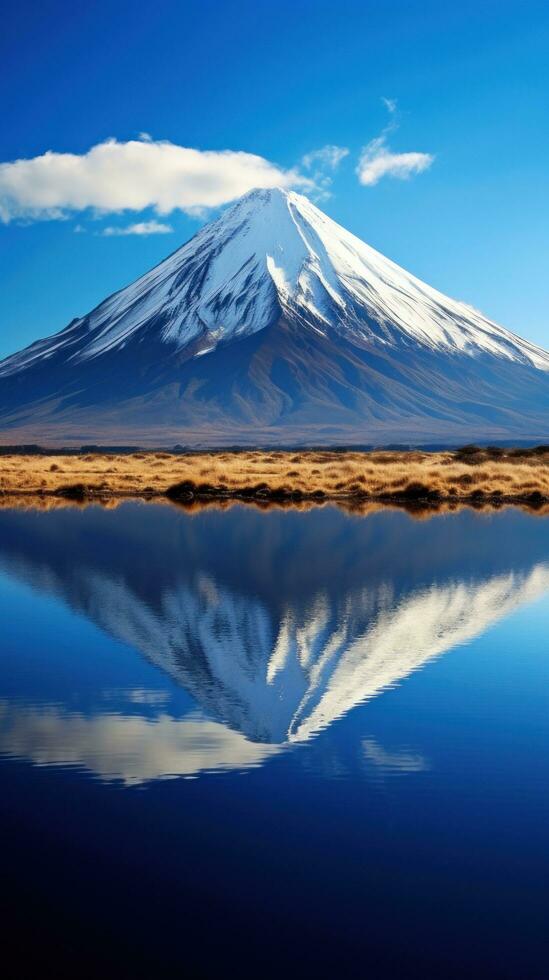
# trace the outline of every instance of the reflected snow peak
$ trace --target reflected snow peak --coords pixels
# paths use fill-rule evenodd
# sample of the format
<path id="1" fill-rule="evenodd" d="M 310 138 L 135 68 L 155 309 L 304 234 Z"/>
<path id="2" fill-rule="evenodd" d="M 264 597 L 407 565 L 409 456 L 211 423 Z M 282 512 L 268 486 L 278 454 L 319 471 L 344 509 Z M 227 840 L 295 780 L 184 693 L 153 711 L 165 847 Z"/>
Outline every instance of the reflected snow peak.
<path id="1" fill-rule="evenodd" d="M 260 765 L 283 749 L 305 743 L 352 710 L 447 651 L 468 642 L 520 607 L 549 591 L 546 523 L 516 512 L 487 518 L 464 514 L 418 523 L 405 514 L 386 513 L 363 519 L 350 518 L 331 508 L 305 514 L 274 513 L 265 515 L 242 508 L 192 517 L 163 507 L 140 508 L 130 504 L 116 511 L 54 512 L 43 515 L 1 512 L 0 568 L 42 593 L 53 595 L 101 629 L 138 652 L 165 677 L 189 694 L 195 707 L 178 717 L 162 690 L 125 692 L 110 704 L 103 689 L 92 709 L 76 710 L 64 704 L 0 703 L 0 752 L 45 765 L 81 765 L 106 780 L 120 779 L 129 784 L 170 776 Z M 382 766 L 385 750 L 366 740 L 364 758 Z M 64 543 L 69 539 L 74 547 L 69 556 Z"/>

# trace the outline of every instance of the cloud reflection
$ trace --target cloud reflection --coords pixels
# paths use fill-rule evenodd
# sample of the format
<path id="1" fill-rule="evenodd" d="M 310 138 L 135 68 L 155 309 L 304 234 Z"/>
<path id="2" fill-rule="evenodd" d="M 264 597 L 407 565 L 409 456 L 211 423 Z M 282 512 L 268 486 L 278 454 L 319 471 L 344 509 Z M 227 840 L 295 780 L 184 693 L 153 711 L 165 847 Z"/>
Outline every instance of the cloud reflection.
<path id="1" fill-rule="evenodd" d="M 194 775 L 203 772 L 256 767 L 278 752 L 277 746 L 251 743 L 245 737 L 224 725 L 195 716 L 177 720 L 165 714 L 150 718 L 110 713 L 98 713 L 91 716 L 67 711 L 57 706 L 28 706 L 2 701 L 0 705 L 0 756 L 31 760 L 36 766 L 76 767 L 88 770 L 105 782 L 120 780 L 126 785 L 135 785 L 152 780 Z"/>
<path id="2" fill-rule="evenodd" d="M 426 759 L 420 754 L 406 749 L 397 751 L 391 751 L 378 744 L 375 739 L 367 739 L 362 742 L 364 754 L 367 761 L 383 771 L 393 771 L 400 774 L 425 771 L 429 769 L 429 765 Z"/>

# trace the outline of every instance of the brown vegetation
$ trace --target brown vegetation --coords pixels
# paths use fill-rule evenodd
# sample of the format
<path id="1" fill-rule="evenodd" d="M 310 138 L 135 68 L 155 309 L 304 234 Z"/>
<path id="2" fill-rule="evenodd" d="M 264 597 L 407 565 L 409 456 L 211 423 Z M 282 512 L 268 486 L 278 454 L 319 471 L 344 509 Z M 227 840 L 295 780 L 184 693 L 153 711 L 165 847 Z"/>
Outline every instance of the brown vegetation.
<path id="1" fill-rule="evenodd" d="M 305 501 L 390 501 L 413 505 L 449 502 L 478 504 L 486 500 L 493 503 L 515 502 L 540 507 L 549 502 L 549 446 L 524 449 L 479 448 L 468 446 L 454 452 L 338 452 L 334 451 L 268 452 L 255 451 L 177 454 L 142 452 L 132 454 L 42 455 L 0 455 L 0 495 L 52 495 L 78 501 L 119 496 L 168 497 L 178 500 L 237 498 L 247 500 L 288 502 Z"/>

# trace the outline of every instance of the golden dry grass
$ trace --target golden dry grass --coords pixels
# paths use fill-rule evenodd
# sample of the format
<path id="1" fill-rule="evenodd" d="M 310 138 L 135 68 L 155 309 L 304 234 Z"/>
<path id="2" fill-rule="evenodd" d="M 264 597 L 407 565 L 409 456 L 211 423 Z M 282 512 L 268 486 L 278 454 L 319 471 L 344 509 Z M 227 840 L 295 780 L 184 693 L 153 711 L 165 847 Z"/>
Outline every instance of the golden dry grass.
<path id="1" fill-rule="evenodd" d="M 467 501 L 472 500 L 523 500 L 530 497 L 539 504 L 549 500 L 549 446 L 535 450 L 483 450 L 467 449 L 456 452 L 342 452 L 320 451 L 286 452 L 223 452 L 174 455 L 162 452 L 142 452 L 125 455 L 96 454 L 62 455 L 0 455 L 0 495 L 80 493 L 84 496 L 163 496 L 174 486 L 183 483 L 193 496 L 230 496 L 242 492 L 267 497 L 272 494 L 306 496 L 316 493 L 319 498 L 340 499 L 352 498 Z"/>

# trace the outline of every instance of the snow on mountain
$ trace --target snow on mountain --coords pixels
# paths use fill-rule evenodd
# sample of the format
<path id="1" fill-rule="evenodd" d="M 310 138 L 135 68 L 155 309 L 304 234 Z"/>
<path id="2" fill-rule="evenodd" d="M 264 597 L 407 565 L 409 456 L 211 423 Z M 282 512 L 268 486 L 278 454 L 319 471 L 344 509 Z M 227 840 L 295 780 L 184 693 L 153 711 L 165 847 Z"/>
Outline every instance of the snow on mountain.
<path id="1" fill-rule="evenodd" d="M 335 223 L 301 195 L 277 189 L 251 191 L 158 266 L 53 337 L 38 342 L 0 363 L 0 426 L 7 428 L 9 439 L 36 437 L 69 442 L 80 439 L 126 439 L 143 444 L 173 440 L 194 443 L 356 442 L 428 438 L 537 437 L 549 430 L 549 354 L 492 322 L 472 307 L 448 298 L 415 278 Z"/>
<path id="2" fill-rule="evenodd" d="M 319 330 L 329 325 L 354 337 L 390 346 L 403 338 L 433 349 L 472 353 L 484 351 L 549 370 L 549 354 L 496 325 L 468 305 L 452 300 L 415 278 L 331 220 L 302 195 L 280 189 L 253 190 L 152 271 L 105 301 L 86 318 L 74 321 L 67 330 L 41 346 L 10 358 L 0 366 L 0 376 L 10 374 L 65 347 L 72 361 L 94 357 L 123 346 L 152 320 L 158 319 L 160 337 L 180 350 L 200 339 L 199 354 L 211 351 L 216 345 L 265 329 L 283 313 L 297 314 Z"/>

